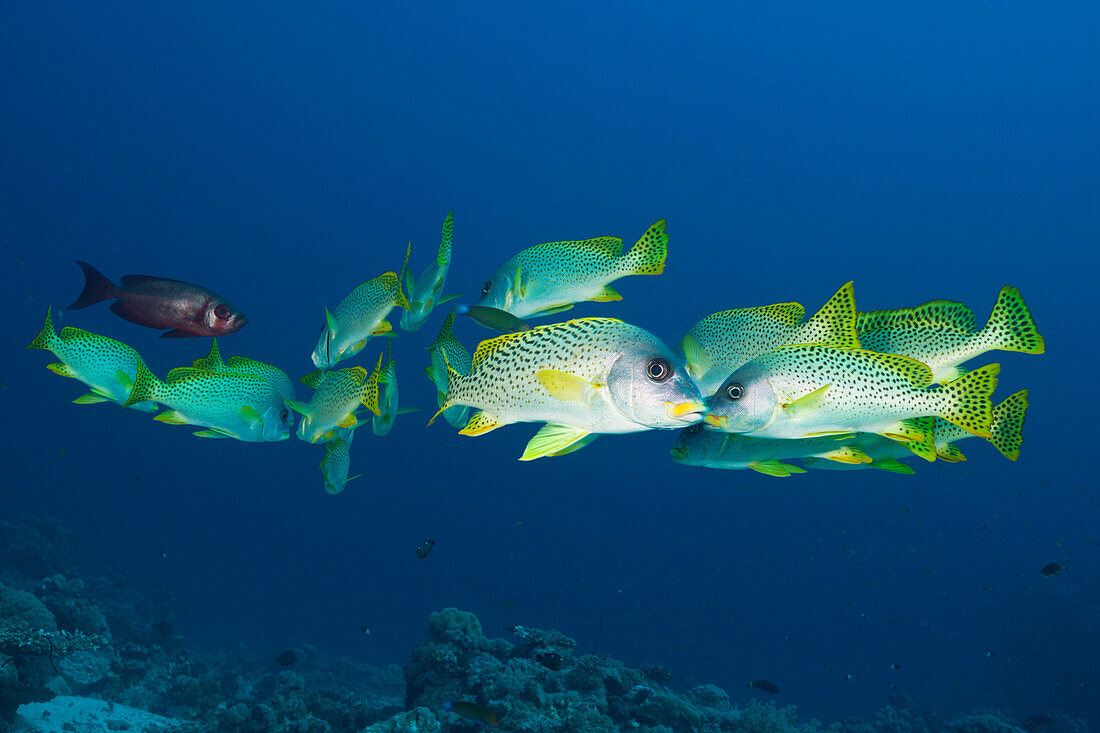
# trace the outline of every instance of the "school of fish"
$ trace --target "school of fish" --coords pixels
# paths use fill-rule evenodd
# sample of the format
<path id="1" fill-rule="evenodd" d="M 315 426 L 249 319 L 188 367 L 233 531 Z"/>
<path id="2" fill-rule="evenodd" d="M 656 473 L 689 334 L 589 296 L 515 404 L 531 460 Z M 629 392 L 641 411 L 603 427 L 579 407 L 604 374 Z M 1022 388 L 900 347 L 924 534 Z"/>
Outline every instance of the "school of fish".
<path id="1" fill-rule="evenodd" d="M 672 349 L 645 329 L 614 318 L 588 317 L 533 326 L 524 319 L 557 315 L 580 302 L 621 300 L 611 282 L 629 275 L 660 275 L 669 251 L 665 220 L 658 220 L 624 254 L 622 238 L 608 236 L 533 245 L 511 256 L 481 285 L 478 303 L 452 306 L 428 350 L 425 371 L 434 388 L 437 408 L 427 424 L 441 416 L 462 435 L 479 436 L 512 423 L 541 423 L 519 458 L 524 461 L 570 454 L 603 435 L 654 430 L 680 430 L 670 455 L 680 464 L 785 477 L 815 469 L 875 469 L 902 474 L 915 473 L 911 460 L 958 462 L 966 459 L 955 443 L 980 436 L 1011 461 L 1019 456 L 1029 392 L 1023 389 L 994 404 L 1000 364 L 970 367 L 969 362 L 993 350 L 1041 354 L 1046 347 L 1029 309 L 1016 287 L 1003 286 L 985 324 L 979 328 L 974 312 L 961 302 L 938 300 L 895 310 L 857 311 L 853 282 L 846 283 L 812 316 L 797 302 L 735 308 L 708 315 L 686 331 Z M 216 338 L 207 353 L 158 377 L 134 348 L 115 339 L 67 326 L 58 332 L 48 309 L 43 329 L 27 347 L 50 351 L 60 360 L 47 368 L 88 386 L 75 404 L 110 403 L 152 414 L 157 422 L 196 427 L 195 436 L 278 443 L 294 433 L 304 442 L 322 444 L 321 473 L 325 492 L 339 495 L 350 480 L 351 448 L 356 430 L 369 422 L 375 437 L 388 435 L 398 416 L 418 409 L 399 405 L 397 365 L 388 346 L 397 334 L 386 317 L 399 308 L 401 331 L 417 332 L 441 304 L 461 296 L 443 294 L 452 258 L 454 217 L 447 213 L 435 259 L 415 278 L 409 273 L 410 243 L 399 272 L 389 270 L 360 284 L 324 313 L 320 337 L 310 357 L 316 369 L 299 380 L 313 391 L 305 401 L 298 398 L 293 382 L 281 368 L 241 355 L 224 360 Z M 167 330 L 165 337 L 229 335 L 247 324 L 244 314 L 211 290 L 179 280 L 129 274 L 118 287 L 87 263 L 79 262 L 87 282 L 72 310 L 114 297 L 113 312 L 134 324 Z M 479 342 L 472 354 L 454 334 L 456 315 L 464 315 L 502 334 Z M 356 358 L 376 336 L 388 343 L 372 368 L 343 364 Z"/>

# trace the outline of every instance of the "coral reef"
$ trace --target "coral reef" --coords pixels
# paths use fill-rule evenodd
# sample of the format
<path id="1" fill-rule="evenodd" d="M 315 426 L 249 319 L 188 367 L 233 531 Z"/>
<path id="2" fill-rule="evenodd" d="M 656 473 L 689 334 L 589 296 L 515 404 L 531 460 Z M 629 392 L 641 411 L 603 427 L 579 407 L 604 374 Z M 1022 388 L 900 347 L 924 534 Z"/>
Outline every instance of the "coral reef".
<path id="1" fill-rule="evenodd" d="M 676 691 L 671 670 L 653 663 L 636 669 L 606 655 L 576 653 L 576 642 L 561 632 L 518 625 L 508 629 L 513 639 L 488 638 L 475 614 L 449 607 L 430 615 L 423 641 L 412 651 L 407 665 L 378 668 L 326 656 L 306 644 L 295 648 L 289 667 L 240 647 L 216 653 L 194 653 L 170 622 L 179 611 L 170 589 L 160 587 L 151 598 L 135 592 L 118 574 L 81 572 L 73 562 L 72 535 L 56 521 L 37 518 L 0 525 L 0 694 L 0 731 L 123 730 L 204 733 L 280 731 L 299 733 L 358 731 L 365 733 L 427 733 L 475 730 L 488 722 L 506 730 L 537 732 L 632 731 L 643 733 L 1025 733 L 1038 727 L 1042 733 L 1088 733 L 1083 721 L 1054 712 L 1023 722 L 1004 711 L 977 711 L 951 718 L 918 707 L 898 693 L 868 721 L 853 718 L 824 727 L 815 721 L 801 722 L 794 707 L 754 701 L 739 706 L 718 686 L 704 684 Z"/>

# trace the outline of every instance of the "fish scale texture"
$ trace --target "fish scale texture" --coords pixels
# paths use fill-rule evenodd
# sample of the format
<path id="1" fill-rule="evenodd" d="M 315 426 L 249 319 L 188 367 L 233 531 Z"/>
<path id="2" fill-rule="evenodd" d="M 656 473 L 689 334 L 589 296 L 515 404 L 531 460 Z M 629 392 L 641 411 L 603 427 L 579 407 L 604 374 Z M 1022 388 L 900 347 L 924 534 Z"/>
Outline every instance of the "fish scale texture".
<path id="1" fill-rule="evenodd" d="M 925 365 L 902 355 L 877 353 L 865 350 L 812 345 L 783 348 L 759 358 L 755 363 L 763 369 L 782 403 L 789 404 L 821 386 L 830 385 L 822 401 L 822 410 L 828 409 L 831 415 L 848 420 L 851 427 L 880 425 L 910 417 L 939 415 L 977 435 L 987 435 L 991 417 L 989 398 L 996 384 L 998 365 L 990 365 L 974 372 L 948 387 L 930 390 L 931 370 Z"/>
<path id="2" fill-rule="evenodd" d="M 529 331 L 499 337 L 482 342 L 473 356 L 471 372 L 467 375 L 453 375 L 448 396 L 449 403 L 491 408 L 494 416 L 501 417 L 498 412 L 518 412 L 532 408 L 551 409 L 562 406 L 561 400 L 551 396 L 535 377 L 536 373 L 543 370 L 565 371 L 587 381 L 602 375 L 625 348 L 643 339 L 647 341 L 653 337 L 640 329 L 615 319 L 589 318 L 537 327 Z"/>

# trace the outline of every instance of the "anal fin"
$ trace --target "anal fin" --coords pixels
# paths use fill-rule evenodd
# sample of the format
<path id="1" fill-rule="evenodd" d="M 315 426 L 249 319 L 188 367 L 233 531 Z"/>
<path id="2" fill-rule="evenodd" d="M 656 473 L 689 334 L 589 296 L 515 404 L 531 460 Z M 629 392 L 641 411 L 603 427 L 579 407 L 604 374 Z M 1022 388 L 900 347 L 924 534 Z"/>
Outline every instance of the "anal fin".
<path id="1" fill-rule="evenodd" d="M 775 477 L 788 477 L 793 474 L 798 473 L 806 473 L 805 469 L 789 464 L 783 463 L 776 459 L 769 459 L 761 461 L 754 461 L 749 463 L 748 467 L 756 472 Z"/>
<path id="2" fill-rule="evenodd" d="M 471 416 L 465 427 L 460 430 L 459 434 L 471 436 L 475 436 L 484 434 L 500 427 L 505 423 L 498 422 L 496 419 L 486 414 L 485 411 L 480 411 Z"/>
<path id="3" fill-rule="evenodd" d="M 622 300 L 622 296 L 616 291 L 608 285 L 605 285 L 592 296 L 589 300 L 599 302 L 609 302 Z"/>

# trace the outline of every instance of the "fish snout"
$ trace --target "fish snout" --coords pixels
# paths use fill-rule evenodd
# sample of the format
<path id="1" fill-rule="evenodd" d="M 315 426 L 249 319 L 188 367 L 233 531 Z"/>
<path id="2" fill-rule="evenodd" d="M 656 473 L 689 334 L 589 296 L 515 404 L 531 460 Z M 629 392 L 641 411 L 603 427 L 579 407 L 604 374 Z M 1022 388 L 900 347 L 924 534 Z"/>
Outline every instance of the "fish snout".
<path id="1" fill-rule="evenodd" d="M 700 401 L 673 402 L 669 401 L 665 403 L 666 414 L 673 419 L 691 423 L 699 422 L 703 417 L 706 411 L 706 405 Z"/>
<path id="2" fill-rule="evenodd" d="M 673 459 L 678 461 L 687 458 L 688 454 L 687 448 L 680 446 L 675 446 L 670 450 L 670 454 Z"/>
<path id="3" fill-rule="evenodd" d="M 728 416 L 710 413 L 704 417 L 704 422 L 711 426 L 721 429 L 725 428 L 729 420 Z"/>

